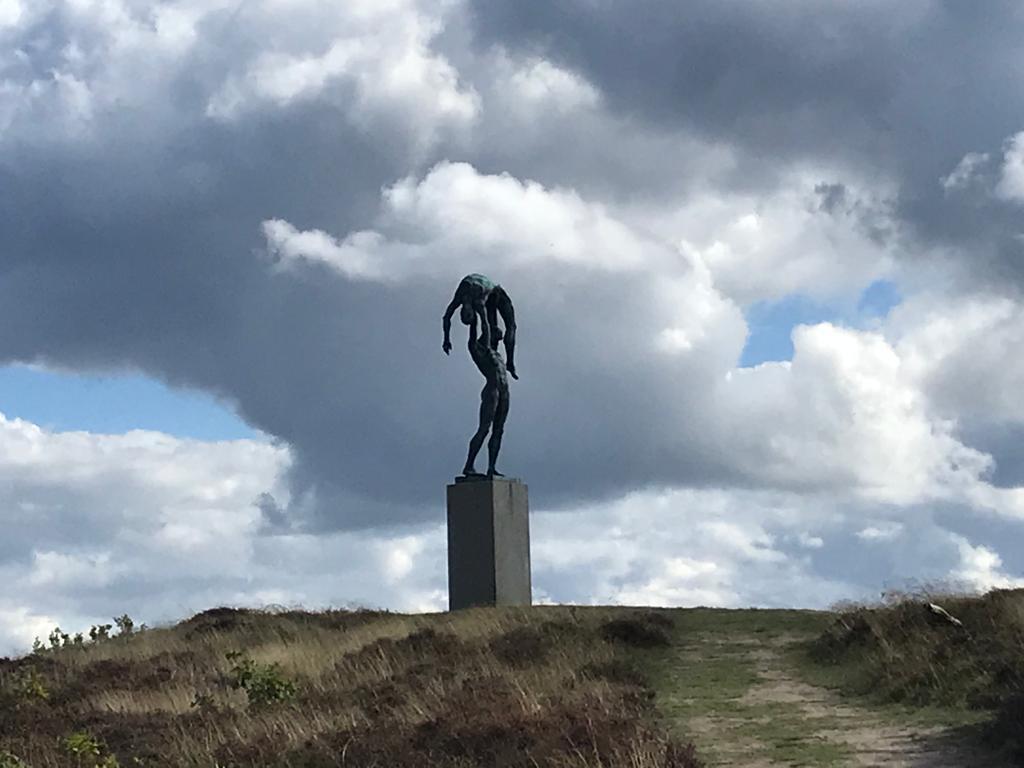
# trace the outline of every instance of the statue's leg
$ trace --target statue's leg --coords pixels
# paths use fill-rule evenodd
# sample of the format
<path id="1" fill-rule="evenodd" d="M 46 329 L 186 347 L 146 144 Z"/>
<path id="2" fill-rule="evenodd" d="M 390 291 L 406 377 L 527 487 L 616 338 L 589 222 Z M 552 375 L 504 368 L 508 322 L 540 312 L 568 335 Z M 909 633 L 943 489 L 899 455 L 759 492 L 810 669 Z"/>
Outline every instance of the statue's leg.
<path id="1" fill-rule="evenodd" d="M 471 439 L 466 464 L 462 474 L 468 476 L 479 475 L 474 466 L 476 457 L 493 422 L 498 403 L 497 386 L 488 381 L 481 393 L 481 403 L 479 417 L 479 426 L 477 431 Z"/>
<path id="2" fill-rule="evenodd" d="M 491 437 L 488 443 L 489 459 L 488 476 L 503 476 L 496 468 L 496 462 L 500 450 L 504 427 L 509 407 L 509 390 L 507 384 L 498 388 L 498 398 L 491 430 Z"/>

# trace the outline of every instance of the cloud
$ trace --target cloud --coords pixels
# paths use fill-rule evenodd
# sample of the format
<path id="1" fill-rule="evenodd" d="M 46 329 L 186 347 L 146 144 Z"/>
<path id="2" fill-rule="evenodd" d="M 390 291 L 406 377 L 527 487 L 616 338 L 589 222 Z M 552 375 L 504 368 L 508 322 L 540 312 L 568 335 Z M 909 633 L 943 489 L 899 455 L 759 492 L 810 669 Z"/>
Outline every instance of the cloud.
<path id="1" fill-rule="evenodd" d="M 820 603 L 871 586 L 860 577 L 950 576 L 962 559 L 950 532 L 1003 558 L 992 579 L 1020 571 L 1011 548 L 1024 505 L 1019 368 L 1021 241 L 1016 175 L 1024 95 L 1004 75 L 1019 68 L 1021 11 L 1008 1 L 985 9 L 913 1 L 880 14 L 878 3 L 830 6 L 693 3 L 684 16 L 659 3 L 412 2 L 136 2 L 16 3 L 0 1 L 0 359 L 74 370 L 137 373 L 210 392 L 276 443 L 202 444 L 144 432 L 113 436 L 50 432 L 10 419 L 3 425 L 11 477 L 4 575 L 24 586 L 25 602 L 0 608 L 27 625 L 103 618 L 119 600 L 131 613 L 169 572 L 180 574 L 153 612 L 168 617 L 215 600 L 378 600 L 393 607 L 440 605 L 442 485 L 459 466 L 475 416 L 479 379 L 465 356 L 440 354 L 440 314 L 463 273 L 485 271 L 510 290 L 519 316 L 519 372 L 501 461 L 528 479 L 546 540 L 540 583 L 547 599 Z M 738 370 L 753 305 L 798 295 L 834 309 L 834 321 L 795 328 L 793 360 Z M 904 302 L 885 318 L 854 328 L 843 323 L 865 288 L 881 278 L 896 284 Z M 97 596 L 71 594 L 60 574 L 79 574 Z M 363 569 L 340 586 L 330 566 L 342 559 Z M 660 535 L 672 545 L 645 560 Z M 901 530 L 865 541 L 857 532 Z M 143 579 L 143 558 L 162 576 Z"/>
<path id="2" fill-rule="evenodd" d="M 590 410 L 602 395 L 624 402 L 664 400 L 663 389 L 672 385 L 663 372 L 675 367 L 696 372 L 706 357 L 727 359 L 736 356 L 742 344 L 743 325 L 737 308 L 714 289 L 708 270 L 669 245 L 618 219 L 612 211 L 570 192 L 503 175 L 483 175 L 467 164 L 440 164 L 421 180 L 405 179 L 384 190 L 376 228 L 337 238 L 321 232 L 301 232 L 285 221 L 263 222 L 269 253 L 277 262 L 277 280 L 304 283 L 320 264 L 331 268 L 339 284 L 372 283 L 407 297 L 427 289 L 434 298 L 433 334 L 440 332 L 438 318 L 457 281 L 450 277 L 477 271 L 483 258 L 492 274 L 512 277 L 503 283 L 515 301 L 521 324 L 523 387 L 534 387 L 534 396 L 514 397 L 513 411 L 529 433 L 560 457 L 560 481 L 550 490 L 557 494 L 567 486 L 567 470 L 580 481 L 593 477 L 597 462 L 607 469 L 603 483 L 617 483 L 627 470 L 620 457 L 624 445 L 634 443 L 638 456 L 651 453 L 659 432 L 665 434 L 667 411 L 638 408 L 599 427 L 616 431 L 622 440 L 615 444 L 595 434 L 589 444 L 594 453 L 585 457 L 577 450 L 579 435 L 597 427 Z M 456 410 L 417 413 L 423 432 L 459 434 L 440 422 Z M 520 450 L 514 455 L 525 473 L 544 474 L 544 457 Z M 602 294 L 605 311 L 580 324 L 580 301 L 599 301 Z M 675 471 L 669 455 L 644 470 L 651 476 Z M 441 381 L 451 381 L 451 372 L 431 361 L 428 370 Z M 390 316 L 391 324 L 415 322 L 398 308 Z M 629 387 L 615 368 L 625 365 L 634 369 Z M 553 429 L 552 409 L 559 411 L 565 429 Z M 404 325 L 406 337 L 425 335 L 423 330 Z M 549 390 L 551 375 L 564 377 L 564 383 Z M 682 415 L 692 406 L 681 401 L 672 407 Z M 556 396 L 559 390 L 577 393 L 567 399 Z"/>
<path id="3" fill-rule="evenodd" d="M 393 238 L 372 230 L 353 233 L 340 242 L 320 231 L 299 232 L 287 222 L 273 219 L 262 224 L 269 251 L 287 266 L 298 260 L 323 261 L 350 278 L 405 281 L 415 278 L 446 276 L 469 270 L 473 263 L 485 258 L 498 271 L 549 265 L 613 272 L 637 272 L 640 268 L 668 270 L 681 258 L 661 243 L 643 237 L 618 220 L 600 204 L 588 203 L 570 190 L 548 190 L 533 181 L 523 182 L 508 175 L 484 175 L 468 164 L 441 163 L 420 180 L 409 177 L 384 190 L 380 216 L 383 226 L 396 232 Z"/>
<path id="4" fill-rule="evenodd" d="M 741 305 L 798 294 L 833 301 L 846 299 L 892 273 L 903 247 L 891 233 L 896 228 L 883 185 L 869 191 L 858 185 L 854 174 L 848 174 L 846 183 L 823 184 L 819 179 L 833 175 L 831 168 L 794 169 L 771 194 L 709 193 L 667 211 L 653 211 L 648 224 L 665 237 L 681 243 L 684 249 L 700 257 L 714 276 L 717 289 Z"/>
<path id="5" fill-rule="evenodd" d="M 596 107 L 600 102 L 600 93 L 594 86 L 577 73 L 563 68 L 543 58 L 530 57 L 518 62 L 513 60 L 504 51 L 497 51 L 495 65 L 500 70 L 495 76 L 496 88 L 509 90 L 506 96 L 509 107 L 527 112 L 534 117 L 540 117 L 543 111 L 552 109 L 563 112 L 568 112 Z"/>
<path id="6" fill-rule="evenodd" d="M 0 610 L 18 621 L 8 633 L 8 642 L 53 621 L 83 622 L 101 618 L 123 600 L 126 609 L 139 614 L 149 604 L 158 615 L 187 597 L 188 584 L 220 574 L 243 578 L 244 561 L 250 556 L 246 539 L 259 524 L 259 514 L 253 503 L 260 490 L 286 494 L 279 481 L 288 460 L 287 450 L 248 440 L 208 443 L 141 431 L 118 435 L 47 431 L 23 420 L 0 417 L 0 474 L 3 478 L 0 506 L 5 538 L 0 550 L 0 571 L 9 587 Z"/>
<path id="7" fill-rule="evenodd" d="M 532 526 L 534 579 L 550 601 L 618 604 L 752 606 L 775 607 L 794 605 L 824 608 L 840 600 L 875 600 L 885 588 L 908 588 L 918 581 L 963 582 L 964 569 L 970 564 L 964 553 L 995 549 L 950 532 L 924 507 L 911 508 L 823 495 L 704 489 L 633 493 L 608 503 L 579 508 L 554 510 L 536 515 Z M 971 588 L 985 589 L 1008 583 L 990 557 L 982 556 L 982 569 L 974 568 Z M 872 515 L 874 525 L 864 528 L 863 521 Z"/>
<path id="8" fill-rule="evenodd" d="M 954 537 L 960 551 L 961 563 L 951 574 L 954 579 L 967 584 L 970 587 L 979 591 L 986 591 L 993 588 L 1011 588 L 1024 587 L 1024 578 L 1010 577 L 1001 570 L 1002 560 L 996 552 L 984 546 L 972 546 L 969 541 L 961 537 Z"/>
<path id="9" fill-rule="evenodd" d="M 0 609 L 0 653 L 6 654 L 11 653 L 18 654 L 26 652 L 36 638 L 45 638 L 57 624 L 57 620 L 50 616 L 33 613 L 26 607 L 20 607 L 13 609 Z"/>
<path id="10" fill-rule="evenodd" d="M 963 156 L 952 172 L 940 180 L 944 190 L 950 192 L 968 187 L 976 180 L 990 160 L 990 156 L 986 153 L 970 152 Z"/>
<path id="11" fill-rule="evenodd" d="M 48 431 L 23 420 L 0 418 L 0 521 L 6 534 L 0 550 L 0 572 L 8 589 L 0 600 L 0 653 L 25 650 L 34 636 L 44 637 L 58 624 L 68 631 L 80 631 L 124 612 L 149 623 L 172 620 L 216 604 L 385 605 L 410 611 L 441 608 L 443 543 L 436 533 L 316 536 L 267 530 L 262 516 L 269 496 L 287 502 L 284 474 L 290 461 L 287 449 L 252 440 L 205 442 L 140 431 L 119 435 Z"/>
<path id="12" fill-rule="evenodd" d="M 127 133 L 122 157 L 108 157 L 99 145 L 80 144 L 60 200 L 71 221 L 105 221 L 93 228 L 41 218 L 28 228 L 51 233 L 43 241 L 14 239 L 11 252 L 27 255 L 8 283 L 7 357 L 86 367 L 140 367 L 162 378 L 212 390 L 258 427 L 292 446 L 292 494 L 326 528 L 427 519 L 431 482 L 449 473 L 444 457 L 461 455 L 474 396 L 472 376 L 457 377 L 436 350 L 437 316 L 459 275 L 484 268 L 507 284 L 521 312 L 522 392 L 515 397 L 506 460 L 534 478 L 549 499 L 596 498 L 653 483 L 807 482 L 761 472 L 739 446 L 766 444 L 732 419 L 723 435 L 719 393 L 743 346 L 742 303 L 795 290 L 851 295 L 889 269 L 893 256 L 870 223 L 886 219 L 886 191 L 842 175 L 843 199 L 823 207 L 817 190 L 824 168 L 800 167 L 778 175 L 780 188 L 760 194 L 732 188 L 730 152 L 650 126 L 628 131 L 629 141 L 701 158 L 680 162 L 700 169 L 701 193 L 631 204 L 605 192 L 584 172 L 566 174 L 585 190 L 444 159 L 417 174 L 406 167 L 420 146 L 412 113 L 399 113 L 382 147 L 348 115 L 351 109 L 373 120 L 374 104 L 331 100 L 329 79 L 307 96 L 250 103 L 260 119 L 212 119 L 205 107 L 223 85 L 275 54 L 315 58 L 354 35 L 370 46 L 394 13 L 421 36 L 408 37 L 467 74 L 465 83 L 480 94 L 482 112 L 472 140 L 440 134 L 432 152 L 496 158 L 491 147 L 518 136 L 519 123 L 502 124 L 505 102 L 522 103 L 566 145 L 574 142 L 567 126 L 583 118 L 601 140 L 626 134 L 629 123 L 604 97 L 605 87 L 575 67 L 512 49 L 459 47 L 455 9 L 431 15 L 409 4 L 332 13 L 301 3 L 287 13 L 272 5 L 228 25 L 221 10 L 182 5 L 174 23 L 121 7 L 110 20 L 120 39 L 138 42 L 153 34 L 167 34 L 165 70 L 152 69 L 156 91 L 189 82 L 182 98 L 149 115 L 154 140 L 182 150 L 172 163 L 139 151 L 146 145 Z M 140 105 L 149 96 L 123 76 L 132 52 L 103 32 L 89 49 L 111 51 L 90 86 Z M 46 163 L 18 168 L 17 205 L 28 205 L 34 187 L 51 188 Z M 398 339 L 410 340 L 398 353 L 417 384 L 379 361 Z M 283 275 L 246 256 L 259 242 L 261 221 L 267 250 L 285 270 Z M 71 253 L 92 252 L 94 280 L 75 280 Z M 43 317 L 18 309 L 30 286 L 43 286 Z M 242 30 L 279 28 L 273 51 Z M 399 463 L 398 480 L 382 484 L 375 479 L 394 457 Z M 99 166 L 109 182 L 99 197 L 88 182 Z M 213 57 L 215 39 L 237 53 L 230 61 Z M 397 136 L 410 146 L 375 161 Z M 92 126 L 99 131 L 114 118 L 100 110 Z M 563 109 L 537 108 L 537 99 L 561 101 Z M 541 139 L 531 138 L 518 154 L 528 158 Z M 337 279 L 322 279 L 321 265 L 341 273 Z M 84 35 L 96 21 L 76 18 Z M 27 260 L 28 248 L 49 256 Z"/>
<path id="13" fill-rule="evenodd" d="M 790 363 L 770 363 L 730 372 L 721 389 L 718 418 L 730 427 L 719 432 L 732 440 L 720 449 L 731 451 L 735 461 L 742 462 L 749 476 L 777 488 L 850 489 L 866 498 L 897 504 L 910 504 L 929 499 L 961 498 L 968 490 L 986 486 L 992 458 L 959 442 L 954 424 L 935 414 L 914 376 L 909 374 L 897 351 L 880 333 L 847 329 L 826 323 L 799 327 L 793 332 L 795 355 Z M 1006 513 L 1018 514 L 1013 504 Z"/>
<path id="14" fill-rule="evenodd" d="M 288 496 L 282 485 L 288 452 L 254 441 L 200 442 L 144 432 L 121 436 L 50 432 L 21 421 L 7 420 L 0 435 L 0 482 L 6 546 L 0 552 L 0 575 L 11 588 L 0 601 L 0 653 L 25 651 L 34 637 L 45 638 L 54 625 L 72 633 L 125 613 L 150 624 L 174 620 L 214 605 L 385 606 L 396 610 L 437 611 L 446 606 L 443 522 L 370 531 L 318 533 L 290 530 L 288 519 L 267 527 L 268 494 Z M 884 586 L 903 586 L 915 578 L 964 582 L 980 589 L 1016 583 L 988 537 L 973 540 L 945 528 L 926 507 L 884 503 L 847 494 L 715 489 L 669 489 L 633 492 L 598 503 L 532 510 L 532 553 L 535 593 L 542 602 L 621 604 L 824 607 L 840 599 L 870 599 Z M 36 475 L 19 488 L 25 464 L 15 462 L 27 434 L 34 440 Z M 143 469 L 164 463 L 172 448 L 177 471 L 161 476 Z M 96 464 L 95 473 L 68 469 Z M 100 476 L 103 483 L 82 482 Z"/>
<path id="15" fill-rule="evenodd" d="M 272 256 L 279 259 L 283 269 L 301 260 L 324 262 L 349 277 L 382 279 L 386 276 L 382 264 L 368 255 L 380 241 L 380 236 L 373 232 L 356 233 L 340 243 L 328 234 L 319 230 L 300 232 L 288 222 L 277 219 L 263 221 L 262 227 L 268 250 Z"/>
<path id="16" fill-rule="evenodd" d="M 890 522 L 875 526 L 869 526 L 857 532 L 857 537 L 866 541 L 880 541 L 891 540 L 902 534 L 905 531 L 903 525 L 894 522 Z"/>
<path id="17" fill-rule="evenodd" d="M 967 426 L 993 423 L 1018 424 L 1024 422 L 1024 411 L 1017 393 L 1024 384 L 1024 362 L 1015 351 L 1024 340 L 1024 312 L 1017 301 L 997 294 L 974 292 L 952 296 L 940 294 L 921 294 L 896 309 L 891 320 L 891 336 L 909 372 L 921 382 L 921 387 L 938 412 Z"/>
<path id="18" fill-rule="evenodd" d="M 1024 132 L 1020 132 L 1008 139 L 1006 143 L 1000 177 L 995 191 L 998 196 L 1004 199 L 1017 202 L 1024 202 Z"/>
<path id="19" fill-rule="evenodd" d="M 981 195 L 976 204 L 992 203 L 992 201 L 1005 201 L 1011 203 L 1018 203 L 1024 200 L 1024 131 L 1010 136 L 1003 142 L 1001 162 L 994 163 L 991 153 L 967 152 L 949 175 L 940 180 L 945 191 L 962 193 L 973 188 Z"/>
<path id="20" fill-rule="evenodd" d="M 1022 24 L 1019 8 L 1006 1 L 980 11 L 925 2 L 910 2 L 880 14 L 876 3 L 812 7 L 799 3 L 770 8 L 753 3 L 694 2 L 684 15 L 654 1 L 596 8 L 585 0 L 557 4 L 473 1 L 474 43 L 481 52 L 497 46 L 514 54 L 540 54 L 579 74 L 600 91 L 607 109 L 645 127 L 656 126 L 730 147 L 736 169 L 726 183 L 732 188 L 770 190 L 793 163 L 826 165 L 856 171 L 891 188 L 895 218 L 925 246 L 907 250 L 908 268 L 925 265 L 931 278 L 939 265 L 976 284 L 997 284 L 1009 275 L 1020 285 L 1020 245 L 1006 239 L 1007 213 L 991 210 L 980 211 L 951 198 L 938 179 L 949 178 L 950 168 L 969 152 L 983 152 L 1018 130 L 1024 98 L 1003 88 L 1001 74 L 1020 66 L 1018 39 Z M 969 40 L 985 39 L 986 45 L 961 58 L 948 56 Z"/>
<path id="21" fill-rule="evenodd" d="M 590 351 L 596 366 L 631 360 L 633 372 L 652 370 L 638 380 L 668 378 L 674 366 L 699 366 L 706 375 L 702 405 L 678 404 L 678 425 L 699 423 L 707 429 L 688 435 L 698 455 L 728 456 L 728 466 L 718 470 L 773 487 L 853 488 L 870 497 L 901 504 L 963 494 L 963 488 L 984 484 L 992 459 L 957 441 L 952 423 L 934 414 L 917 378 L 905 374 L 899 354 L 881 334 L 844 329 L 826 323 L 797 329 L 794 336 L 796 352 L 792 363 L 734 370 L 738 343 L 736 306 L 718 290 L 715 278 L 721 270 L 693 248 L 677 251 L 578 196 L 505 176 L 484 176 L 466 164 L 435 167 L 422 181 L 407 179 L 384 191 L 379 229 L 358 231 L 340 240 L 321 232 L 300 232 L 285 221 L 264 222 L 269 252 L 289 270 L 302 263 L 330 265 L 342 278 L 400 284 L 471 272 L 482 252 L 498 270 L 515 274 L 530 266 L 530 282 L 521 278 L 519 288 L 531 301 L 525 315 L 542 317 L 562 302 L 546 300 L 569 292 L 581 296 L 602 273 L 620 274 L 642 303 L 609 303 L 604 346 L 598 349 L 583 335 L 571 343 L 579 366 Z M 547 322 L 573 334 L 568 315 Z M 660 430 L 652 419 L 642 435 L 655 442 Z M 681 482 L 683 476 L 666 474 L 663 480 Z M 670 445 L 671 435 L 661 431 L 663 445 Z M 765 216 L 766 231 L 778 222 Z M 530 229 L 515 226 L 518 221 L 531 221 Z M 635 329 L 627 337 L 618 327 Z M 662 472 L 679 471 L 668 464 Z"/>
<path id="22" fill-rule="evenodd" d="M 25 14 L 25 10 L 20 0 L 3 0 L 0 4 L 0 30 L 7 28 L 16 27 Z"/>
<path id="23" fill-rule="evenodd" d="M 472 88 L 461 83 L 458 71 L 430 45 L 443 26 L 444 4 L 435 7 L 433 13 L 425 12 L 426 4 L 407 1 L 380 4 L 367 2 L 350 3 L 328 11 L 303 2 L 292 12 L 290 28 L 278 43 L 233 63 L 229 75 L 207 102 L 206 115 L 221 120 L 243 119 L 251 111 L 269 108 L 284 109 L 300 101 L 336 101 L 354 123 L 365 130 L 388 129 L 396 120 L 416 128 L 418 144 L 427 145 L 446 127 L 458 127 L 473 122 L 479 111 L 479 98 Z M 282 9 L 272 6 L 253 15 L 264 24 L 279 23 Z"/>

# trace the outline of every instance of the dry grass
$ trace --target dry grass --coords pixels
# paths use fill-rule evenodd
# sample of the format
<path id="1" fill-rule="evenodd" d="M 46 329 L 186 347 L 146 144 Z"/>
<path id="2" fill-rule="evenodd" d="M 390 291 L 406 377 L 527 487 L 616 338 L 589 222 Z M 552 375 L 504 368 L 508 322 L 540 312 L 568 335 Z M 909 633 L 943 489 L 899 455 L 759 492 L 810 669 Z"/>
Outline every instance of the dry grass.
<path id="1" fill-rule="evenodd" d="M 610 766 L 687 768 L 698 765 L 690 748 L 673 741 L 653 725 L 651 693 L 632 661 L 664 635 L 666 619 L 662 614 L 614 609 L 536 608 L 529 610 L 477 610 L 429 616 L 337 611 L 314 613 L 212 609 L 170 628 L 0 662 L 0 766 L 5 750 L 33 768 L 94 765 L 110 755 L 122 766 L 411 766 Z M 240 652 L 277 687 L 262 705 L 237 686 L 239 657 L 227 658 L 230 652 Z M 61 739 L 82 731 L 99 745 L 99 756 L 71 756 Z M 28 675 L 41 682 L 48 696 L 25 692 Z"/>
<path id="2" fill-rule="evenodd" d="M 849 605 L 839 612 L 834 624 L 811 645 L 811 657 L 820 664 L 832 666 L 842 671 L 843 687 L 854 693 L 868 693 L 915 707 L 938 706 L 990 712 L 994 715 L 982 734 L 987 742 L 1017 754 L 1024 765 L 1024 589 L 995 591 L 979 596 L 929 591 L 888 595 L 883 603 L 875 606 Z M 927 603 L 937 603 L 964 624 L 959 628 L 928 611 Z"/>

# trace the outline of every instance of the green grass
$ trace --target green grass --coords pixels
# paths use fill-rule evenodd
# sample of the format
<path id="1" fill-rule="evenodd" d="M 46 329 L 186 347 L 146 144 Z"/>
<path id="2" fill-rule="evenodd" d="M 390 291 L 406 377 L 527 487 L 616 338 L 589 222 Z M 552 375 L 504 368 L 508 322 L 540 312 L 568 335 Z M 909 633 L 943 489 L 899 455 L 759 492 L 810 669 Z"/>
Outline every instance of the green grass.
<path id="1" fill-rule="evenodd" d="M 737 609 L 689 608 L 671 610 L 678 636 L 684 643 L 687 637 L 695 633 L 711 632 L 720 637 L 727 637 L 730 632 L 738 631 L 746 635 L 755 635 L 763 637 L 775 637 L 794 633 L 802 635 L 819 633 L 829 626 L 835 617 L 832 613 L 825 611 L 778 609 Z"/>
<path id="2" fill-rule="evenodd" d="M 886 718 L 921 727 L 937 727 L 960 728 L 977 726 L 990 720 L 992 714 L 983 710 L 973 709 L 961 704 L 906 704 L 895 701 L 883 690 L 874 686 L 876 672 L 869 657 L 862 656 L 842 664 L 823 664 L 812 657 L 813 640 L 793 644 L 785 652 L 787 661 L 800 677 L 811 684 L 828 689 L 850 701 L 877 711 Z"/>
<path id="3" fill-rule="evenodd" d="M 934 621 L 917 600 L 839 611 L 536 607 L 530 610 L 480 610 L 425 616 L 340 611 L 276 613 L 227 609 L 208 611 L 173 627 L 56 646 L 21 659 L 0 660 L 0 766 L 56 768 L 82 763 L 61 744 L 96 745 L 95 764 L 192 766 L 229 765 L 327 768 L 344 749 L 350 765 L 513 766 L 667 768 L 736 765 L 749 758 L 764 764 L 817 767 L 850 765 L 862 742 L 843 738 L 855 728 L 860 739 L 882 725 L 954 729 L 947 733 L 976 749 L 984 738 L 1011 751 L 1024 730 L 1019 696 L 1024 692 L 1024 590 L 976 598 L 952 598 L 942 603 L 965 622 L 965 632 Z M 702 764 L 686 745 L 695 741 Z"/>
<path id="4" fill-rule="evenodd" d="M 1024 593 L 1003 593 L 980 598 L 943 597 L 943 604 L 965 621 L 966 632 L 934 620 L 919 598 L 837 612 L 693 609 L 671 611 L 674 621 L 671 645 L 648 656 L 643 668 L 657 694 L 657 704 L 668 729 L 691 736 L 701 747 L 701 755 L 709 766 L 729 766 L 748 759 L 793 766 L 841 766 L 853 764 L 852 749 L 884 748 L 884 739 L 869 747 L 857 741 L 887 728 L 893 739 L 907 738 L 906 733 L 940 733 L 930 748 L 997 761 L 1013 752 L 1014 739 L 1024 735 L 1024 724 L 1013 704 L 1024 679 Z M 853 729 L 858 738 L 846 740 Z M 833 709 L 842 706 L 842 719 Z M 805 692 L 813 701 L 800 700 Z"/>
<path id="5" fill-rule="evenodd" d="M 853 605 L 835 614 L 834 620 L 813 642 L 794 650 L 791 660 L 806 678 L 910 723 L 956 727 L 960 740 L 975 751 L 997 750 L 1024 765 L 1024 589 L 994 590 L 982 596 L 923 590 L 914 593 L 891 595 L 881 605 Z M 928 610 L 929 603 L 939 604 L 963 623 L 957 627 Z"/>
<path id="6" fill-rule="evenodd" d="M 819 735 L 820 731 L 840 728 L 840 721 L 830 717 L 809 717 L 792 705 L 771 704 L 747 707 L 741 714 L 747 719 L 735 729 L 741 736 L 755 740 L 764 746 L 757 752 L 773 761 L 788 765 L 803 766 L 830 766 L 841 765 L 850 755 L 849 749 L 842 745 L 834 743 Z"/>
<path id="7" fill-rule="evenodd" d="M 652 655 L 643 667 L 657 693 L 658 707 L 670 729 L 691 734 L 701 745 L 701 755 L 709 766 L 731 765 L 738 756 L 759 757 L 781 764 L 796 766 L 840 766 L 848 755 L 848 749 L 817 735 L 820 730 L 836 728 L 840 725 L 833 717 L 809 718 L 795 703 L 762 703 L 743 699 L 762 680 L 752 654 L 767 644 L 789 637 L 808 637 L 828 626 L 829 616 L 820 612 L 800 611 L 685 609 L 672 612 L 675 623 L 671 646 Z M 701 738 L 702 733 L 714 734 L 714 738 Z"/>

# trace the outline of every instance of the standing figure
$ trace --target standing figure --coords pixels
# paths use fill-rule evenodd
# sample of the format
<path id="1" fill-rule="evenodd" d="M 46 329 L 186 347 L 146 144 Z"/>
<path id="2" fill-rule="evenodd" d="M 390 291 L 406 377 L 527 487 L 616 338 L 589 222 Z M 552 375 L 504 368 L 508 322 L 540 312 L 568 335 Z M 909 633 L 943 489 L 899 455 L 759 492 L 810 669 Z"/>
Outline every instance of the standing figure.
<path id="1" fill-rule="evenodd" d="M 495 468 L 509 406 L 509 388 L 505 364 L 496 346 L 503 335 L 499 327 L 492 327 L 492 344 L 485 344 L 483 337 L 477 338 L 475 317 L 469 325 L 469 352 L 474 362 L 485 378 L 485 384 L 482 390 L 478 429 L 471 439 L 466 463 L 463 472 L 463 477 L 483 477 L 475 468 L 475 459 L 488 433 L 491 435 L 488 444 L 488 477 L 503 477 Z"/>
<path id="2" fill-rule="evenodd" d="M 480 341 L 484 346 L 496 351 L 503 336 L 507 360 L 505 364 L 507 371 L 514 379 L 518 379 L 514 361 L 516 329 L 514 309 L 510 298 L 503 288 L 481 274 L 470 274 L 462 279 L 443 317 L 444 339 L 442 349 L 448 355 L 452 347 L 450 339 L 451 318 L 456 310 L 461 308 L 460 319 L 467 327 L 478 320 L 481 326 Z M 495 333 L 499 314 L 504 324 L 504 333 Z"/>

